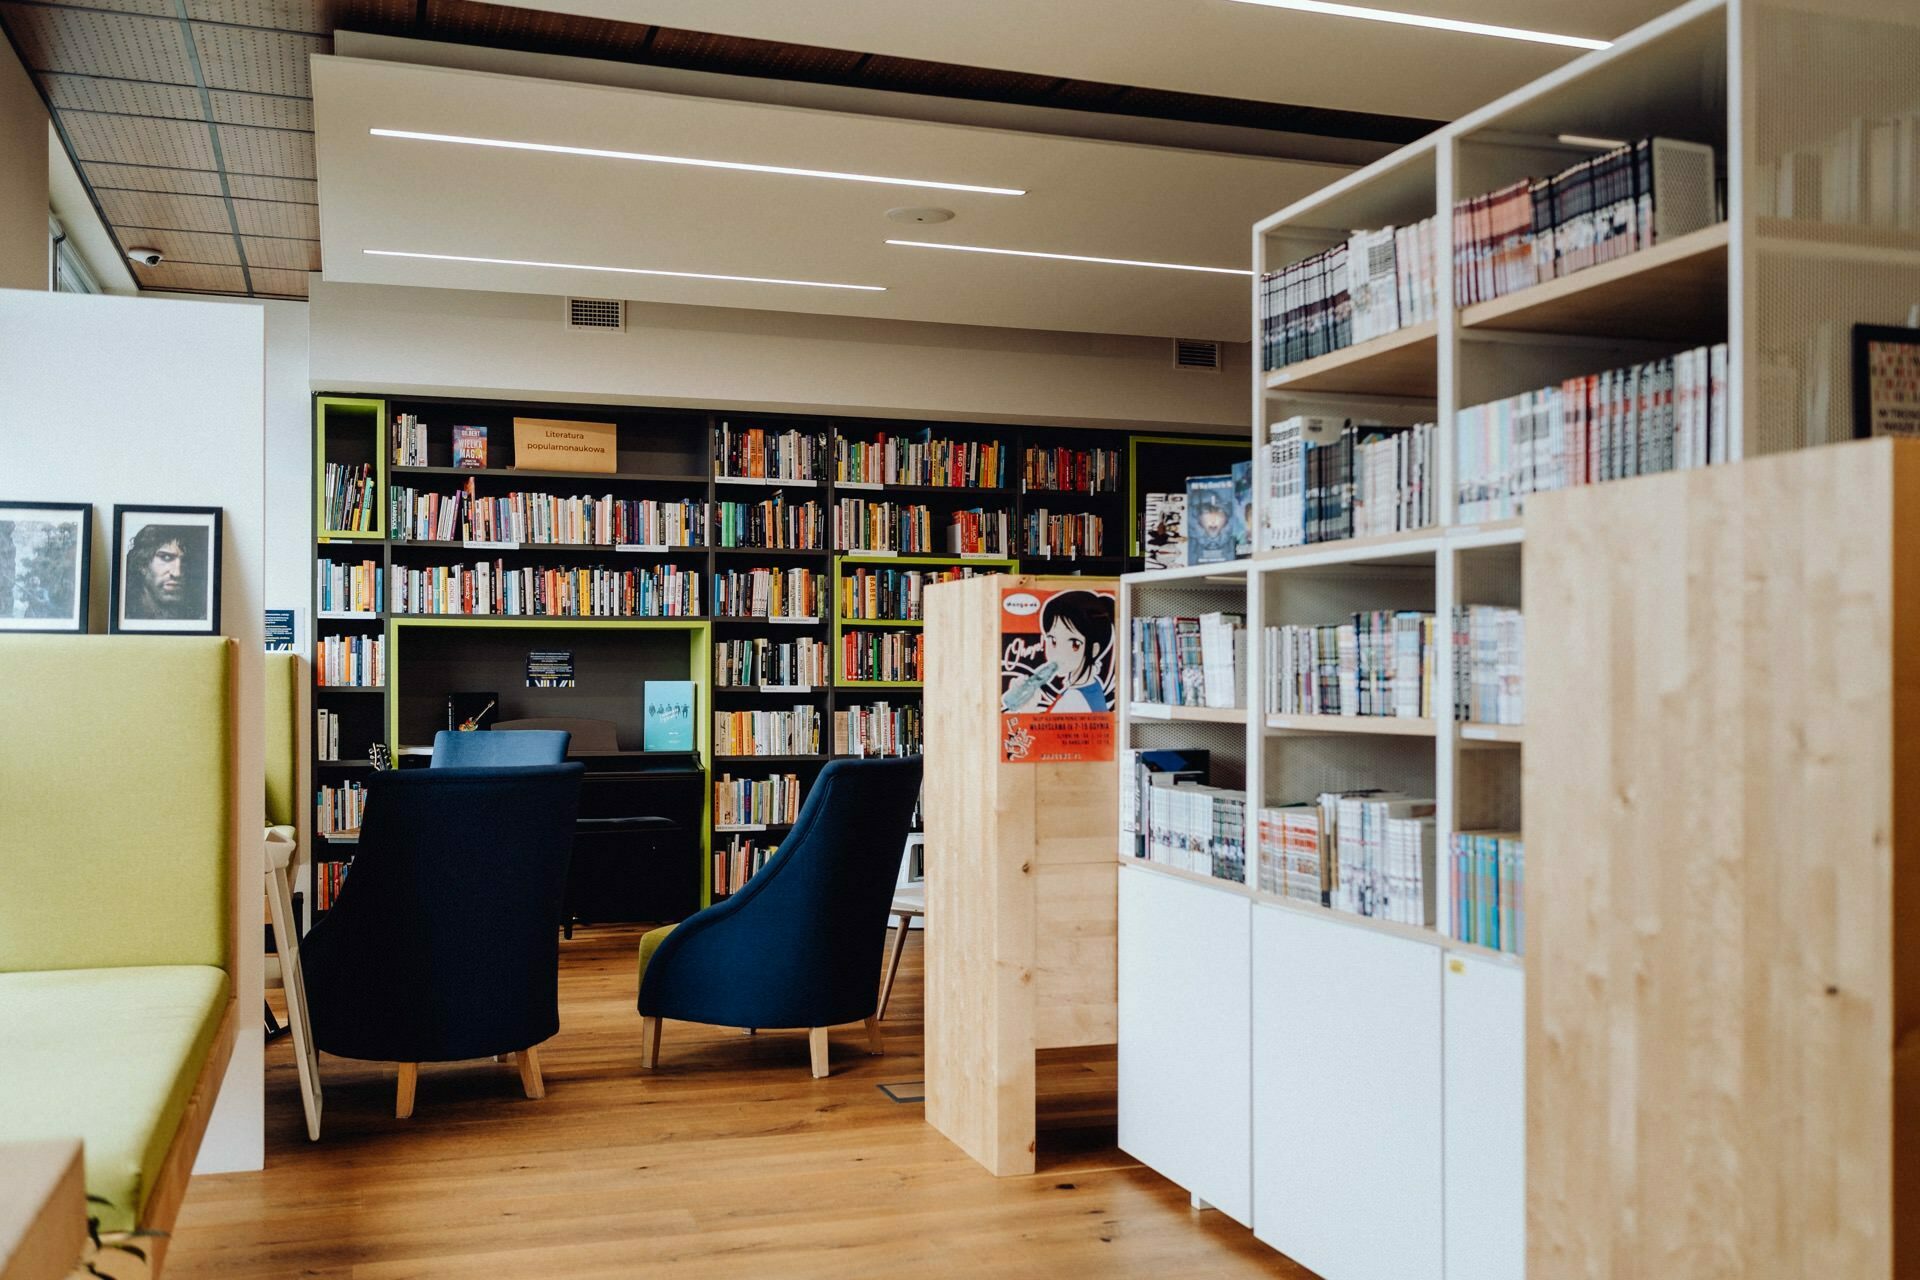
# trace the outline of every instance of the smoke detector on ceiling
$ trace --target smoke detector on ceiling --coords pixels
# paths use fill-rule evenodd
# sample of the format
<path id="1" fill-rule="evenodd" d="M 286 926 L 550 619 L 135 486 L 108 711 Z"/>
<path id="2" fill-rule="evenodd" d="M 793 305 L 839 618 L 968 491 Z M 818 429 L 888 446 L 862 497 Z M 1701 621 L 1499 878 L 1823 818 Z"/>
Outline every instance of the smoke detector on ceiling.
<path id="1" fill-rule="evenodd" d="M 923 224 L 941 223 L 952 220 L 955 216 L 954 210 L 935 207 L 901 207 L 886 211 L 886 217 L 891 220 L 904 223 Z"/>
<path id="2" fill-rule="evenodd" d="M 615 332 L 624 330 L 626 304 L 623 300 L 567 298 L 567 327 L 576 330 Z"/>

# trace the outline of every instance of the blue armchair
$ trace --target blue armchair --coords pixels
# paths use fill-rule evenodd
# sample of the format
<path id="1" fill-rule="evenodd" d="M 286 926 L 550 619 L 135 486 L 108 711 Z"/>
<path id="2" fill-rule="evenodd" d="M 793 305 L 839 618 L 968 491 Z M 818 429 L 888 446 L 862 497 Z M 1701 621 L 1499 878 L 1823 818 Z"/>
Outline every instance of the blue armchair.
<path id="1" fill-rule="evenodd" d="M 310 1020 L 317 1048 L 339 1056 L 401 1064 L 396 1116 L 410 1116 L 419 1064 L 515 1054 L 527 1097 L 545 1094 L 535 1047 L 558 1031 L 557 972 L 562 902 L 584 767 L 576 763 L 541 767 L 432 769 L 371 774 L 358 850 L 335 906 L 313 927 L 302 947 Z"/>
<path id="2" fill-rule="evenodd" d="M 874 1011 L 876 987 L 898 867 L 921 783 L 921 760 L 835 760 L 823 768 L 779 852 L 734 895 L 677 925 L 653 931 L 641 939 L 638 1009 L 642 1017 L 642 1066 L 651 1070 L 657 1063 L 662 1018 L 748 1028 L 808 1028 L 813 1076 L 827 1076 L 827 1028 L 864 1020 L 872 1053 L 883 1051 Z"/>
<path id="3" fill-rule="evenodd" d="M 464 731 L 441 730 L 436 733 L 431 761 L 432 768 L 465 767 L 502 767 L 559 764 L 565 760 L 570 741 L 568 732 L 539 730 L 500 732 L 489 730 Z"/>

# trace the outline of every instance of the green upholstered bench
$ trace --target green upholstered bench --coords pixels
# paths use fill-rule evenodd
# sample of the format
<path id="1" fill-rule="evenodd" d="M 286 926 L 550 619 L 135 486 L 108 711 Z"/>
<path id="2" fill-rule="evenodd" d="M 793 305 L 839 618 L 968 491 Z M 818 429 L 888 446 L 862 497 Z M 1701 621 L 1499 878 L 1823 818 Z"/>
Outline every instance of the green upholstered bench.
<path id="1" fill-rule="evenodd" d="M 83 1141 L 87 1188 L 103 1230 L 170 1230 L 231 1053 L 236 1028 L 234 900 L 242 823 L 235 783 L 235 646 L 219 638 L 0 636 L 0 815 L 0 1141 L 79 1137 Z M 166 1250 L 164 1235 L 148 1243 L 157 1275 Z M 260 839 L 248 813 L 245 848 Z"/>

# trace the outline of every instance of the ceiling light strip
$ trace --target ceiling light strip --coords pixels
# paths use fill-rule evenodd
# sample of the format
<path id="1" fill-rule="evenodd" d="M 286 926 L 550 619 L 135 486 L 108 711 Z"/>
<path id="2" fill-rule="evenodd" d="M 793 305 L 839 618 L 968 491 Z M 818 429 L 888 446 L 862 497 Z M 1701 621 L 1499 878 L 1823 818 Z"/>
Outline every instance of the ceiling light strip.
<path id="1" fill-rule="evenodd" d="M 1240 0 L 1240 2 L 1293 11 L 1366 20 L 1589 50 L 1610 48 L 1608 41 L 1410 13 L 1316 0 Z"/>
<path id="2" fill-rule="evenodd" d="M 950 251 L 1122 266 L 1138 267 L 1251 277 L 1252 270 L 1233 268 L 1068 254 L 901 239 L 889 239 L 884 243 L 894 246 L 946 250 Z"/>
<path id="3" fill-rule="evenodd" d="M 475 256 L 371 249 L 365 249 L 362 253 L 372 256 L 491 265 L 528 267 L 726 282 L 777 285 L 885 293 L 885 286 L 725 274 L 593 265 L 533 260 L 520 260 Z"/>
<path id="4" fill-rule="evenodd" d="M 818 178 L 863 183 L 1006 196 L 1025 196 L 1024 189 L 884 176 L 846 172 L 583 147 L 371 127 L 370 136 L 399 139 L 448 143 L 512 150 L 626 160 L 680 166 Z"/>

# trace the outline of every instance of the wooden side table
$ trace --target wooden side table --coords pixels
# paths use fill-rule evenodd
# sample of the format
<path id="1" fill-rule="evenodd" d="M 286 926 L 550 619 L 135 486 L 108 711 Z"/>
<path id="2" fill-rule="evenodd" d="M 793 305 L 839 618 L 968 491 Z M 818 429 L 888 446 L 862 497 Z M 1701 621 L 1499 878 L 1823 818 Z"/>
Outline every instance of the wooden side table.
<path id="1" fill-rule="evenodd" d="M 884 1018 L 891 991 L 895 981 L 913 917 L 924 917 L 926 900 L 924 882 L 901 886 L 897 891 L 889 911 L 896 919 L 895 937 L 891 946 L 881 987 L 876 1015 L 876 1021 Z"/>

